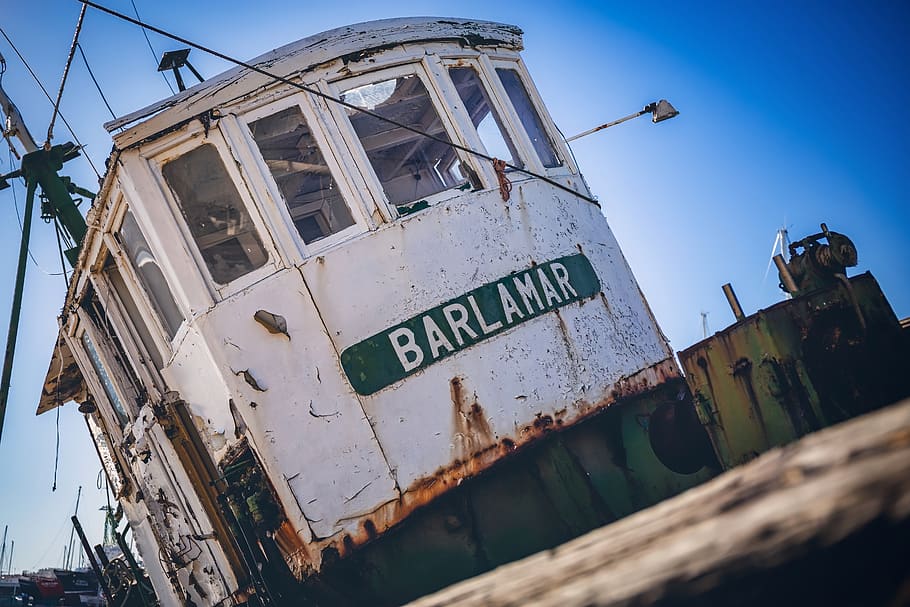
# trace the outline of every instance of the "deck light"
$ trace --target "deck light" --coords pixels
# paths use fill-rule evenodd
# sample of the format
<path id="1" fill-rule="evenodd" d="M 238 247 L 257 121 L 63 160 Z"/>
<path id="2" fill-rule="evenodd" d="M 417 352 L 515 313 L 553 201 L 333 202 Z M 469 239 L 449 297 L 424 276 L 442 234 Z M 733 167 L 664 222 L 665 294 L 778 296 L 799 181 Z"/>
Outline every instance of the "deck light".
<path id="1" fill-rule="evenodd" d="M 663 99 L 649 104 L 639 111 L 619 119 L 609 122 L 575 135 L 566 139 L 567 143 L 603 129 L 605 129 L 651 112 L 653 123 L 658 123 L 676 116 L 680 113 L 666 100 Z"/>
<path id="2" fill-rule="evenodd" d="M 165 71 L 170 69 L 173 73 L 180 92 L 187 90 L 179 69 L 186 66 L 201 83 L 205 80 L 187 59 L 191 49 L 187 48 L 173 51 L 168 51 L 164 53 L 158 67 L 159 72 Z"/>

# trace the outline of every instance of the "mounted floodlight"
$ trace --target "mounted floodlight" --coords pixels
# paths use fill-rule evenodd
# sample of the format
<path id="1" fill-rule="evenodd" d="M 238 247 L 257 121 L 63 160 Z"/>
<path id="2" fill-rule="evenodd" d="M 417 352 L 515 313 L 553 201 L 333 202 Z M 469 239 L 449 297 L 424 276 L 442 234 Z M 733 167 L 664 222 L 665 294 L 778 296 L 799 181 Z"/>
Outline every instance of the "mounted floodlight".
<path id="1" fill-rule="evenodd" d="M 662 100 L 650 103 L 641 110 L 637 112 L 624 117 L 588 130 L 566 139 L 567 143 L 601 130 L 605 129 L 651 112 L 653 123 L 658 123 L 676 116 L 680 113 L 666 100 Z"/>
<path id="2" fill-rule="evenodd" d="M 187 90 L 180 73 L 179 68 L 187 66 L 200 82 L 205 81 L 199 73 L 188 61 L 188 56 L 191 49 L 187 48 L 173 51 L 169 51 L 164 53 L 158 67 L 158 71 L 161 72 L 170 69 L 173 73 L 180 91 Z"/>
<path id="3" fill-rule="evenodd" d="M 652 114 L 652 122 L 657 123 L 677 116 L 680 113 L 666 100 L 663 99 L 657 102 L 649 104 L 645 109 L 649 109 Z"/>

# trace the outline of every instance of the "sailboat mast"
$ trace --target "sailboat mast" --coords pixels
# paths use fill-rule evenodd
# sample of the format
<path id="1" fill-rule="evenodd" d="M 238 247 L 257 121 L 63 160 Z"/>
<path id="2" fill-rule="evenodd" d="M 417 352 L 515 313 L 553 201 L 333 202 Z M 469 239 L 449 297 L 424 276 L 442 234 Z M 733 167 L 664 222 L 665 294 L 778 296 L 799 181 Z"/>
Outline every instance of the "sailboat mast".
<path id="1" fill-rule="evenodd" d="M 66 560 L 64 566 L 65 569 L 71 569 L 72 567 L 74 544 L 75 526 L 72 527 L 68 544 Z M 82 488 L 80 484 L 78 488 L 74 516 L 78 516 L 78 511 Z"/>
<path id="2" fill-rule="evenodd" d="M 3 565 L 5 556 L 6 548 L 6 541 L 7 537 L 8 525 L 5 525 L 3 534 L 2 547 L 0 547 L 0 576 L 3 572 Z"/>

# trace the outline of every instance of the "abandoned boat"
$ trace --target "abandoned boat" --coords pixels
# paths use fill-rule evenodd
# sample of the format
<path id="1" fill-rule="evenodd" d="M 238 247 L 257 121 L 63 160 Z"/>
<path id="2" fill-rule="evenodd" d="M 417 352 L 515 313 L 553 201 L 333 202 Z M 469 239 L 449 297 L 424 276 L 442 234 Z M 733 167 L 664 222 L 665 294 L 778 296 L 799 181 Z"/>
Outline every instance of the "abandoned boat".
<path id="1" fill-rule="evenodd" d="M 106 472 L 125 513 L 161 605 L 393 605 L 574 537 L 702 482 L 724 468 L 838 419 L 819 408 L 818 393 L 798 388 L 817 379 L 789 359 L 802 347 L 798 327 L 779 348 L 780 370 L 752 344 L 733 360 L 741 384 L 751 369 L 767 369 L 769 393 L 751 386 L 747 430 L 763 437 L 756 446 L 732 447 L 727 401 L 710 391 L 712 371 L 724 366 L 715 342 L 700 343 L 691 360 L 698 377 L 697 404 L 598 206 L 522 63 L 522 32 L 514 26 L 458 19 L 409 18 L 347 26 L 290 44 L 108 125 L 115 143 L 106 175 L 70 256 L 75 262 L 39 412 L 76 400 L 84 414 Z M 860 292 L 832 277 L 841 266 L 825 274 L 803 316 L 834 308 L 874 325 L 862 308 L 870 297 L 889 331 L 901 329 L 870 276 Z M 758 413 L 778 406 L 798 413 L 773 416 L 773 433 Z M 73 151 L 60 148 L 61 164 Z"/>

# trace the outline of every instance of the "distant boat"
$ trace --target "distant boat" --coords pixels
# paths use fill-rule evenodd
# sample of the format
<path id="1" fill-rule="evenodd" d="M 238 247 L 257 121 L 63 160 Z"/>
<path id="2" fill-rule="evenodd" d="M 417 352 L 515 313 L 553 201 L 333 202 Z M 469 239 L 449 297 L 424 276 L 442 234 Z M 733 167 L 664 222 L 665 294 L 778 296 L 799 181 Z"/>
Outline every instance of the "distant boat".
<path id="1" fill-rule="evenodd" d="M 99 581 L 92 570 L 43 569 L 35 573 L 22 575 L 15 579 L 16 587 L 8 596 L 20 596 L 31 597 L 34 601 L 33 605 L 98 605 Z M 21 602 L 10 602 L 9 605 L 28 604 Z M 0 607 L 4 607 L 7 603 L 0 601 Z M 4 596 L 4 590 L 0 590 L 0 597 Z"/>

